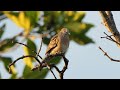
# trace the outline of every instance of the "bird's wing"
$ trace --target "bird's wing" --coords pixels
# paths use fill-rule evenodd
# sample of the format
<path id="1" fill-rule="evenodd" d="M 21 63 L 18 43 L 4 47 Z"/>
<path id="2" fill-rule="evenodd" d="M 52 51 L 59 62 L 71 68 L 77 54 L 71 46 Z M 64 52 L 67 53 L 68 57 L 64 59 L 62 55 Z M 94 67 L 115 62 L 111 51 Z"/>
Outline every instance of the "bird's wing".
<path id="1" fill-rule="evenodd" d="M 56 35 L 51 38 L 53 39 L 51 39 L 47 49 L 46 52 L 46 54 L 49 54 L 57 45 L 59 41 L 58 34 L 56 34 Z"/>

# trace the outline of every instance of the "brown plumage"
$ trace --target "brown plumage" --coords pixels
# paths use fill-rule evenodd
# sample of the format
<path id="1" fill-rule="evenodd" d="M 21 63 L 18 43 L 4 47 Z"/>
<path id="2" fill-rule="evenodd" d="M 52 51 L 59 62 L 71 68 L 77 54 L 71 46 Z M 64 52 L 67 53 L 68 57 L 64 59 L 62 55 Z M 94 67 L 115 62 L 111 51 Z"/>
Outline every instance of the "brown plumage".
<path id="1" fill-rule="evenodd" d="M 46 51 L 46 55 L 53 55 L 57 54 L 64 53 L 66 52 L 69 46 L 69 33 L 67 29 L 68 28 L 62 28 L 60 32 L 51 38 L 51 39 Z"/>

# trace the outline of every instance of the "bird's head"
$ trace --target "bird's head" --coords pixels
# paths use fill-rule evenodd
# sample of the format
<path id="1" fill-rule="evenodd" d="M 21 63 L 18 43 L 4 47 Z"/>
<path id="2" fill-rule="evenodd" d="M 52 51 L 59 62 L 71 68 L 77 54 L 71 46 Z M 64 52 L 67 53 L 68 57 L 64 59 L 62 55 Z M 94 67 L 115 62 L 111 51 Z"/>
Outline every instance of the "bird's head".
<path id="1" fill-rule="evenodd" d="M 69 30 L 66 28 L 62 28 L 60 32 L 66 34 L 70 35 Z"/>

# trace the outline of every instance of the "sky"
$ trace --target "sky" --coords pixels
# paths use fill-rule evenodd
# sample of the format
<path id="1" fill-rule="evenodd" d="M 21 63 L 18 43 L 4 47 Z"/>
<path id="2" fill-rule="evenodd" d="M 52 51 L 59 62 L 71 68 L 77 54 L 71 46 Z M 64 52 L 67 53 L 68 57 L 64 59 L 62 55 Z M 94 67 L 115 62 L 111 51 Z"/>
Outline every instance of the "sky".
<path id="1" fill-rule="evenodd" d="M 105 56 L 103 54 L 98 48 L 100 46 L 112 57 L 116 59 L 120 59 L 119 52 L 120 54 L 120 48 L 118 48 L 116 44 L 112 42 L 105 39 L 102 39 L 99 37 L 104 36 L 105 36 L 103 32 L 105 32 L 108 34 L 110 34 L 101 22 L 102 22 L 102 19 L 98 12 L 99 11 L 85 11 L 86 13 L 86 15 L 83 21 L 83 22 L 90 23 L 91 23 L 95 26 L 86 34 L 91 38 L 92 38 L 95 43 L 96 44 L 89 44 L 84 46 L 80 45 L 79 45 L 73 41 L 70 42 L 70 45 L 67 53 L 66 54 L 67 59 L 68 57 L 69 63 L 68 68 L 64 74 L 64 78 L 67 79 L 120 79 L 120 63 L 111 61 Z M 22 29 L 16 26 L 13 22 L 9 20 L 5 20 L 5 21 L 1 23 L 0 21 L 0 25 L 1 25 L 5 22 L 7 22 L 7 26 L 5 34 L 2 39 L 7 38 L 5 37 L 10 37 L 20 32 L 21 32 Z M 13 57 L 13 60 L 23 55 L 22 47 L 15 51 L 4 54 L 4 56 L 8 56 Z M 115 20 L 116 25 L 118 30 L 120 30 L 120 20 L 119 15 L 120 17 L 120 12 L 118 11 L 113 11 L 113 16 Z M 0 70 L 2 78 L 7 79 L 5 78 L 9 78 L 10 75 L 6 73 L 6 70 L 4 70 L 3 63 L 0 62 Z M 20 61 L 16 63 L 17 69 L 19 73 L 18 77 L 20 75 L 21 77 L 24 64 L 22 60 L 20 60 Z M 44 56 L 45 51 L 47 47 L 44 45 L 43 44 L 42 50 L 40 54 L 42 56 Z M 53 75 L 49 72 L 46 78 L 47 79 L 54 79 Z M 64 63 L 62 59 L 61 63 L 58 64 L 58 67 L 61 68 L 64 66 Z M 38 46 L 40 42 L 39 40 L 35 40 Z M 54 73 L 56 74 L 59 79 L 58 74 L 58 73 Z M 53 71 L 55 72 L 55 70 Z"/>

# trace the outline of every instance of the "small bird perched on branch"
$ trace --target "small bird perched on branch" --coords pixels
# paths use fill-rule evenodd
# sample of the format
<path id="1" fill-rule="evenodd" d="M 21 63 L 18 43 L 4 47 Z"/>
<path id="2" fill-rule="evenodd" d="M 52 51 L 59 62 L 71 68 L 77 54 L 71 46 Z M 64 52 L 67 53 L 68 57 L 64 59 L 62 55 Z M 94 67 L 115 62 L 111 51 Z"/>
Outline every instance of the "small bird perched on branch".
<path id="1" fill-rule="evenodd" d="M 39 67 L 40 71 L 43 67 L 45 67 L 47 63 L 46 62 L 50 60 L 52 59 L 50 58 L 53 58 L 55 56 L 62 56 L 64 58 L 65 66 L 66 68 L 63 69 L 66 69 L 67 68 L 68 62 L 68 61 L 65 57 L 64 55 L 67 50 L 69 46 L 69 34 L 70 34 L 67 28 L 62 28 L 60 32 L 51 38 L 50 43 L 49 42 L 45 55 L 47 56 L 43 59 L 40 69 Z M 38 68 L 37 66 L 35 69 Z"/>
<path id="2" fill-rule="evenodd" d="M 64 54 L 67 50 L 69 46 L 69 34 L 70 34 L 67 28 L 62 28 L 60 32 L 51 38 L 50 42 L 47 48 L 46 53 L 47 56 L 50 55 L 62 54 L 63 53 Z"/>

